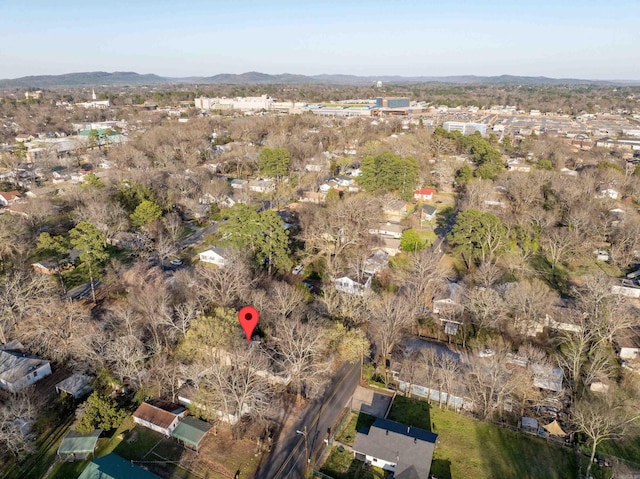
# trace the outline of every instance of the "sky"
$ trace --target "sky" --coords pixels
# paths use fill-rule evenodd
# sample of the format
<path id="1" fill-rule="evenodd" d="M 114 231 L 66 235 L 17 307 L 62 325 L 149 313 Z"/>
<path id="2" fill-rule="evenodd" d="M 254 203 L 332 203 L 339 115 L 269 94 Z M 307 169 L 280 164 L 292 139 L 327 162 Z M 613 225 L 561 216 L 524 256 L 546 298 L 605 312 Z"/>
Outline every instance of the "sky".
<path id="1" fill-rule="evenodd" d="M 467 75 L 519 75 L 567 78 L 640 80 L 640 0 L 460 0 L 451 2 L 444 0 L 365 0 L 303 0 L 127 0 L 90 1 L 64 0 L 0 0 L 0 78 L 94 71 L 132 71 L 174 77 L 202 76 L 253 71 L 268 73 L 428 76 Z"/>

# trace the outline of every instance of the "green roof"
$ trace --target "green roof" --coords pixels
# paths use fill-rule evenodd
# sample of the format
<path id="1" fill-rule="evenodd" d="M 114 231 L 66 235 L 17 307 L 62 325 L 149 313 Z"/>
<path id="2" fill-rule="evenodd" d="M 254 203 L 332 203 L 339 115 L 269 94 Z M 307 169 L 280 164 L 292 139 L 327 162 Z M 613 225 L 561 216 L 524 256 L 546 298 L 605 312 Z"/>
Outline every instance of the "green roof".
<path id="1" fill-rule="evenodd" d="M 188 416 L 181 422 L 178 425 L 172 432 L 172 437 L 173 437 L 183 442 L 191 445 L 197 447 L 204 436 L 212 427 L 211 425 L 204 421 Z"/>
<path id="2" fill-rule="evenodd" d="M 115 454 L 112 453 L 94 460 L 89 463 L 78 479 L 161 479 L 159 476 L 137 466 Z"/>
<path id="3" fill-rule="evenodd" d="M 82 434 L 73 430 L 69 431 L 63 440 L 58 450 L 58 455 L 68 454 L 83 454 L 92 453 L 95 449 L 97 441 L 102 431 L 100 428 L 88 434 Z"/>

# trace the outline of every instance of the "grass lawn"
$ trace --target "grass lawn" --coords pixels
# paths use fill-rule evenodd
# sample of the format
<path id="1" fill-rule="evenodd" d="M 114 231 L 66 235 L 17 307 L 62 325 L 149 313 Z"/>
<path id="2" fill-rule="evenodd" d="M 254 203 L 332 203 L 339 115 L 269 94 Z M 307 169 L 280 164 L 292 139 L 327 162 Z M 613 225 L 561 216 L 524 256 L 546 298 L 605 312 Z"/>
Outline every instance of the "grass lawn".
<path id="1" fill-rule="evenodd" d="M 36 452 L 28 457 L 19 464 L 11 463 L 3 464 L 0 470 L 0 478 L 5 479 L 40 478 L 44 477 L 46 472 L 54 462 L 57 456 L 57 450 L 62 440 L 75 418 L 73 414 L 59 408 L 50 408 L 47 412 L 40 417 L 38 421 L 40 424 L 40 432 L 35 444 Z"/>
<path id="2" fill-rule="evenodd" d="M 349 421 L 345 423 L 345 424 L 339 433 L 336 437 L 336 440 L 344 444 L 353 445 L 356 436 L 356 432 L 360 432 L 367 433 L 376 418 L 365 413 L 351 413 Z"/>
<path id="3" fill-rule="evenodd" d="M 325 463 L 319 471 L 335 479 L 385 479 L 386 475 L 385 471 L 379 468 L 373 466 L 369 466 L 362 462 L 354 459 L 353 453 L 337 448 L 333 448 L 330 455 Z"/>
<path id="4" fill-rule="evenodd" d="M 104 437 L 99 439 L 95 455 L 95 457 L 100 457 L 113 452 L 123 439 L 124 435 L 134 427 L 134 424 L 131 416 L 128 416 L 111 437 Z M 50 479 L 74 479 L 79 476 L 90 461 L 91 460 L 84 461 L 57 463 L 52 469 L 48 477 Z"/>
<path id="5" fill-rule="evenodd" d="M 460 414 L 430 406 L 424 402 L 397 396 L 390 411 L 389 418 L 397 421 L 431 430 L 439 435 L 434 455 L 431 472 L 439 479 L 462 479 L 466 478 L 483 479 L 561 479 L 577 477 L 575 456 L 573 450 L 559 446 L 546 440 L 481 422 Z"/>

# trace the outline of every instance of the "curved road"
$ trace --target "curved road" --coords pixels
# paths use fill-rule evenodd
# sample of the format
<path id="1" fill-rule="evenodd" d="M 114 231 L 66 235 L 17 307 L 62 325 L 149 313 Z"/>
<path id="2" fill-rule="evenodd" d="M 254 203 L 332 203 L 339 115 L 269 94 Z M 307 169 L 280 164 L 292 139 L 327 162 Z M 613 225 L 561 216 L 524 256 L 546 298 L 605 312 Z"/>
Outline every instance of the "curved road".
<path id="1" fill-rule="evenodd" d="M 278 443 L 266 461 L 257 471 L 254 479 L 298 479 L 304 477 L 305 459 L 305 437 L 301 434 L 297 434 L 295 430 L 304 431 L 307 427 L 307 434 L 309 454 L 313 463 L 322 448 L 324 440 L 328 437 L 328 428 L 332 428 L 354 392 L 360 378 L 360 369 L 359 364 L 344 363 L 338 370 L 329 384 L 323 397 L 315 400 L 305 409 L 296 423 L 289 431 L 282 431 L 286 436 L 278 438 Z"/>

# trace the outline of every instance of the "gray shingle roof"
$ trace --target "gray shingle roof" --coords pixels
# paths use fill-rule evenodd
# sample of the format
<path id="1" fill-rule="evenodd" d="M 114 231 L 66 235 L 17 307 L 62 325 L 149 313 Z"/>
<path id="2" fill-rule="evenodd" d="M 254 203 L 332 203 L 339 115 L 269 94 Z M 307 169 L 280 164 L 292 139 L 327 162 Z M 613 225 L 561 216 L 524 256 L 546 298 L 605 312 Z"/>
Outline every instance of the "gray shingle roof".
<path id="1" fill-rule="evenodd" d="M 437 435 L 429 431 L 423 429 L 405 425 L 391 420 L 377 418 L 367 434 L 358 432 L 353 447 L 353 451 L 396 464 L 396 471 L 394 475 L 396 479 L 428 478 Z"/>

